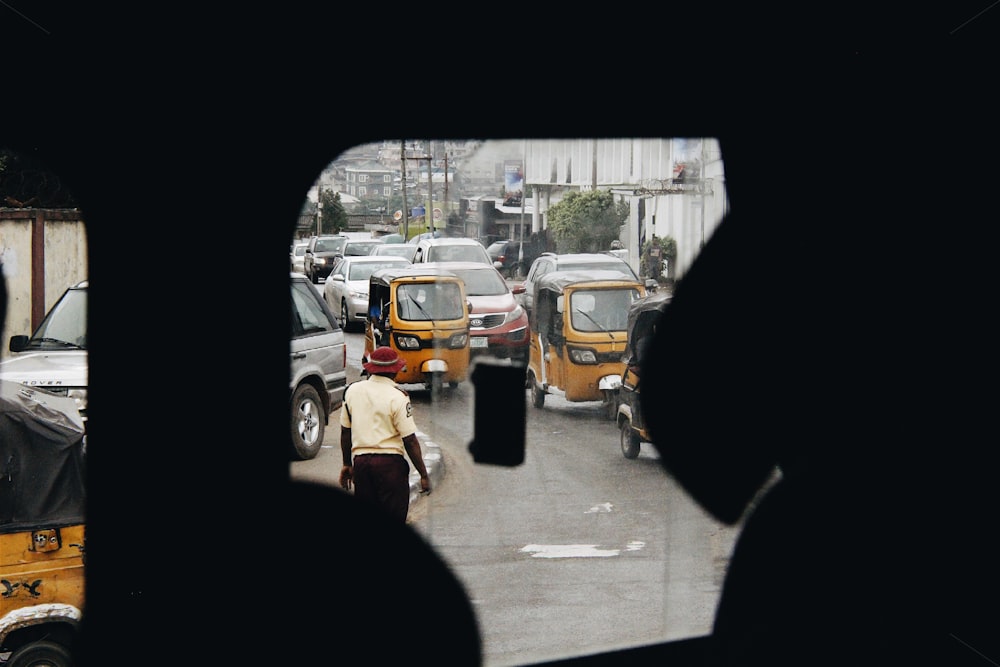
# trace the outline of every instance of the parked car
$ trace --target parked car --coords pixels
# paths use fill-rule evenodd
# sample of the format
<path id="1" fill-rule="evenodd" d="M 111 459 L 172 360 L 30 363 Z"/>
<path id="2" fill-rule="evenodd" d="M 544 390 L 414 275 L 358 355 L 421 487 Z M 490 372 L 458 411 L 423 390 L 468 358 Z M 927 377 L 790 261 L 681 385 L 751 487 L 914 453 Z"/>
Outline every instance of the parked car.
<path id="1" fill-rule="evenodd" d="M 308 277 L 291 272 L 291 299 L 292 303 L 290 353 L 290 456 L 292 460 L 306 460 L 314 458 L 320 451 L 331 413 L 341 407 L 346 386 L 346 345 L 344 332 Z"/>
<path id="2" fill-rule="evenodd" d="M 323 298 L 330 311 L 339 314 L 338 324 L 346 331 L 350 329 L 352 324 L 363 326 L 367 318 L 369 280 L 373 272 L 379 269 L 411 265 L 410 261 L 404 257 L 362 255 L 364 256 L 346 256 L 340 259 L 325 282 L 323 290 Z"/>
<path id="3" fill-rule="evenodd" d="M 385 243 L 372 247 L 371 254 L 377 256 L 394 256 L 403 257 L 412 261 L 413 256 L 416 249 L 416 244 L 390 243 Z"/>
<path id="4" fill-rule="evenodd" d="M 527 241 L 523 242 L 514 240 L 499 240 L 487 246 L 487 252 L 497 269 L 507 278 L 512 278 L 516 276 L 524 276 L 528 268 L 540 252 L 539 244 L 534 244 Z"/>
<path id="5" fill-rule="evenodd" d="M 308 276 L 313 284 L 317 284 L 328 276 L 332 268 L 334 259 L 338 256 L 343 254 L 342 250 L 349 237 L 343 234 L 315 236 L 310 238 L 304 255 L 303 266 L 303 273 Z"/>
<path id="6" fill-rule="evenodd" d="M 84 280 L 66 289 L 31 335 L 18 334 L 10 336 L 8 348 L 12 356 L 0 363 L 0 380 L 9 380 L 73 399 L 85 424 L 87 419 L 88 367 L 87 329 L 88 281 Z"/>
<path id="7" fill-rule="evenodd" d="M 493 262 L 488 255 L 484 246 L 478 240 L 462 237 L 440 237 L 420 240 L 417 244 L 412 263 L 470 261 L 480 262 L 492 266 Z"/>
<path id="8" fill-rule="evenodd" d="M 549 252 L 544 252 L 533 261 L 524 280 L 525 291 L 518 295 L 519 302 L 530 314 L 533 304 L 533 295 L 538 279 L 548 273 L 558 270 L 616 270 L 633 280 L 639 281 L 637 274 L 625 260 L 605 253 L 570 253 L 560 254 Z M 653 278 L 645 281 L 646 291 L 655 290 L 656 282 Z"/>
<path id="9" fill-rule="evenodd" d="M 308 242 L 306 241 L 302 241 L 300 242 L 295 242 L 290 248 L 290 267 L 292 272 L 305 273 L 304 258 Z"/>
<path id="10" fill-rule="evenodd" d="M 529 348 L 529 330 L 527 313 L 515 300 L 515 294 L 524 290 L 523 284 L 511 288 L 497 269 L 479 262 L 444 262 L 440 263 L 425 263 L 420 266 L 446 270 L 459 276 L 465 284 L 467 302 L 471 304 L 469 320 L 469 344 L 471 357 L 487 355 L 512 361 L 521 364 L 527 364 Z"/>

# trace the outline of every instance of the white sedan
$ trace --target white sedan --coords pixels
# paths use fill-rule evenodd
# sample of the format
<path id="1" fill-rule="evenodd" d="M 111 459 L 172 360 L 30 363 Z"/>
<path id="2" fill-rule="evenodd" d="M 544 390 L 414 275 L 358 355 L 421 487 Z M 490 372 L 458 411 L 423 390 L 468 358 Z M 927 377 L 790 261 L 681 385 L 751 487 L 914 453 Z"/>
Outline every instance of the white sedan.
<path id="1" fill-rule="evenodd" d="M 347 332 L 353 324 L 363 325 L 367 318 L 369 279 L 373 272 L 379 269 L 410 265 L 410 261 L 402 257 L 364 255 L 360 256 L 346 256 L 339 259 L 323 286 L 323 297 L 332 312 L 337 316 L 340 326 Z"/>

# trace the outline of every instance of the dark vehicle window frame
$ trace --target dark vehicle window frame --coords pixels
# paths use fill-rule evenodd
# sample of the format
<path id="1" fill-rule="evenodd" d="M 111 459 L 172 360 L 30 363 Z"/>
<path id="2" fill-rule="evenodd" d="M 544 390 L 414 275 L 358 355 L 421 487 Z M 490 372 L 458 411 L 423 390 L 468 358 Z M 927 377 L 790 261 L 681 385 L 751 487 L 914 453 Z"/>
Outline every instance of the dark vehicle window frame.
<path id="1" fill-rule="evenodd" d="M 219 95 L 200 83 L 205 74 L 168 77 L 119 83 L 112 70 L 99 82 L 85 75 L 101 67 L 84 43 L 111 42 L 120 27 L 100 27 L 106 17 L 61 7 L 22 27 L 64 36 L 36 49 L 37 32 L 13 45 L 34 55 L 25 59 L 24 80 L 43 80 L 49 74 L 66 98 L 96 90 L 102 108 L 136 109 L 141 139 L 122 129 L 117 114 L 67 115 L 44 104 L 10 105 L 11 143 L 42 155 L 67 172 L 88 216 L 91 308 L 93 454 L 87 462 L 93 540 L 88 543 L 88 576 L 100 594 L 92 597 L 85 649 L 115 661 L 163 655 L 162 637 L 175 627 L 184 584 L 210 581 L 214 593 L 228 596 L 226 609 L 256 608 L 263 598 L 252 559 L 230 560 L 223 576 L 213 578 L 198 555 L 228 553 L 243 540 L 265 554 L 265 538 L 281 544 L 316 536 L 317 526 L 286 515 L 287 463 L 267 443 L 282 439 L 288 334 L 288 267 L 283 255 L 303 190 L 320 164 L 352 146 L 358 136 L 392 133 L 360 112 L 355 124 L 324 141 L 318 123 L 326 112 L 305 113 L 309 105 L 261 95 L 259 76 L 245 97 L 234 76 Z M 788 77 L 742 51 L 739 61 L 753 60 L 754 70 L 745 72 L 740 62 L 680 58 L 696 72 L 720 71 L 719 78 L 690 76 L 685 101 L 675 105 L 676 117 L 616 98 L 604 117 L 599 97 L 592 100 L 594 122 L 528 123 L 508 115 L 502 124 L 479 121 L 475 114 L 451 114 L 449 130 L 456 134 L 578 132 L 580 136 L 607 134 L 720 136 L 732 175 L 736 215 L 761 215 L 764 196 L 795 194 L 767 182 L 762 150 L 775 136 L 795 136 L 798 151 L 811 157 L 844 155 L 842 140 L 856 127 L 867 130 L 849 148 L 872 147 L 873 163 L 897 164 L 916 153 L 884 141 L 903 117 L 939 133 L 941 151 L 970 174 L 991 176 L 983 156 L 996 154 L 992 108 L 976 83 L 980 70 L 934 42 L 917 40 L 926 53 L 910 61 L 893 59 L 894 71 L 883 66 L 875 28 L 848 29 L 852 48 L 835 49 L 812 78 L 823 85 L 822 96 L 797 72 Z M 916 356 L 925 391 L 937 399 L 920 421 L 926 431 L 943 437 L 944 452 L 929 458 L 943 466 L 978 463 L 982 454 L 964 459 L 963 440 L 981 447 L 983 396 L 957 374 L 983 364 L 978 352 L 992 348 L 993 326 L 978 316 L 993 284 L 984 220 L 992 219 L 995 207 L 987 198 L 952 195 L 948 212 L 937 224 L 964 238 L 960 248 L 945 240 L 935 251 L 950 260 L 924 284 L 941 310 L 923 318 L 910 343 L 929 343 Z M 992 465 L 973 479 L 945 478 L 932 509 L 928 499 L 891 498 L 893 517 L 926 527 L 906 512 L 950 515 L 945 535 L 926 533 L 925 549 L 973 543 L 983 548 L 946 561 L 954 589 L 993 588 L 969 575 L 989 572 L 990 545 L 976 536 L 992 514 Z M 227 284 L 206 291 L 192 237 L 191 212 L 218 215 L 220 193 L 253 192 L 254 216 L 276 224 L 255 226 L 256 290 Z M 705 664 L 704 646 L 682 641 L 566 659 L 559 664 Z M 135 356 L 142 346 L 157 348 L 158 394 L 190 401 L 167 422 L 156 421 L 157 403 L 122 381 L 136 378 Z M 139 99 L 182 99 L 196 88 L 203 95 L 193 107 L 195 131 L 146 115 Z M 135 308 L 135 281 L 122 279 L 121 258 L 138 243 L 156 272 L 143 298 L 156 307 Z M 209 656 L 247 662 L 260 657 L 260 643 L 241 639 L 198 648 Z M 767 101 L 754 120 L 733 112 L 733 95 L 747 74 L 754 74 L 757 99 Z M 569 74 L 544 95 L 570 95 L 594 84 L 592 78 Z M 417 103 L 403 128 L 441 127 L 440 110 L 422 112 Z M 629 33 L 627 41 L 607 43 L 647 64 L 656 56 Z M 259 125 L 261 137 L 250 143 L 243 129 L 230 133 L 218 119 L 240 117 Z M 978 25 L 963 16 L 946 23 L 961 46 Z M 130 41 L 133 61 L 161 43 L 158 33 Z M 784 250 L 800 249 L 757 219 L 760 236 Z M 233 333 L 231 346 L 204 345 L 206 327 Z M 316 63 L 307 30 L 287 50 Z M 777 288 L 790 278 L 765 265 L 757 284 Z M 961 639 L 969 624 L 996 627 L 994 613 L 948 627 Z M 872 347 L 896 345 L 862 322 L 849 336 L 872 335 Z M 887 293 L 884 306 L 902 311 L 912 297 L 902 289 Z M 931 226 L 904 214 L 907 238 L 919 238 Z M 902 275 L 921 253 L 884 257 Z M 294 623 L 273 616 L 277 637 L 310 619 L 298 613 Z M 942 575 L 936 570 L 919 572 L 918 590 L 928 591 Z M 282 593 L 315 611 L 310 595 L 287 589 Z M 127 305 L 130 330 L 142 335 L 122 340 L 120 321 Z M 723 28 L 718 43 L 741 46 L 735 30 Z M 183 173 L 185 188 L 151 201 Z M 850 166 L 837 175 L 832 167 L 822 177 L 860 180 Z M 248 347 L 236 346 L 244 319 L 250 318 Z M 795 167 L 780 159 L 774 168 L 794 181 Z M 906 189 L 906 214 L 925 199 Z M 291 660 L 314 656 L 309 649 L 290 647 Z M 310 72 L 296 83 L 299 93 L 316 83 Z M 204 425 L 208 414 L 225 414 L 227 424 Z M 206 619 L 191 619 L 194 631 L 217 627 Z M 222 376 L 237 388 L 227 392 L 213 382 Z M 677 52 L 703 55 L 705 42 L 695 46 Z M 907 427 L 909 413 L 900 412 L 897 428 Z M 905 89 L 912 74 L 920 97 Z M 947 137 L 959 125 L 970 136 Z M 872 250 L 858 242 L 850 249 L 861 254 Z M 867 276 L 866 290 L 884 276 Z M 828 335 L 832 349 L 845 340 Z M 171 243 L 144 243 L 157 235 Z M 525 24 L 524 42 L 536 36 Z M 901 185 L 896 176 L 876 181 Z"/>

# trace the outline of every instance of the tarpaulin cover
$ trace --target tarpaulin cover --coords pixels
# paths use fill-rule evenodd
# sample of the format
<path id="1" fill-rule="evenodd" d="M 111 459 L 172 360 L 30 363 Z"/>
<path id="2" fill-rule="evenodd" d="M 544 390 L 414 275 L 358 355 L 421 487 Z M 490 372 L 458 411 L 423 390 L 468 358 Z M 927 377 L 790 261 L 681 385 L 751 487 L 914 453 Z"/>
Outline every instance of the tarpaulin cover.
<path id="1" fill-rule="evenodd" d="M 26 530 L 84 523 L 85 497 L 85 445 L 84 428 L 73 400 L 8 381 L 0 381 L 0 533 L 20 532 Z"/>

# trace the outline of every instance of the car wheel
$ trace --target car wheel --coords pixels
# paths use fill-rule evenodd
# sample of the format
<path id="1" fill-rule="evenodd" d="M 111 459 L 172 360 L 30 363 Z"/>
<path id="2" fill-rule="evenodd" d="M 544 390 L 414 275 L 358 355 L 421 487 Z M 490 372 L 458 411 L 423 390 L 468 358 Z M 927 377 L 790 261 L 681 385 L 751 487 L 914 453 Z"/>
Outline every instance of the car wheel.
<path id="1" fill-rule="evenodd" d="M 347 301 L 341 301 L 341 327 L 345 332 L 349 330 L 350 322 L 348 308 L 346 302 Z"/>
<path id="2" fill-rule="evenodd" d="M 74 663 L 70 652 L 68 648 L 59 643 L 45 640 L 39 640 L 25 645 L 13 652 L 5 663 L 5 667 L 72 667 Z"/>
<path id="3" fill-rule="evenodd" d="M 620 425 L 620 445 L 623 456 L 627 459 L 634 459 L 638 457 L 640 450 L 641 440 L 633 431 L 630 419 L 624 418 Z"/>
<path id="4" fill-rule="evenodd" d="M 294 392 L 291 403 L 291 455 L 294 460 L 307 460 L 315 458 L 321 448 L 325 433 L 326 420 L 323 404 L 317 391 L 310 385 L 302 385 Z"/>

